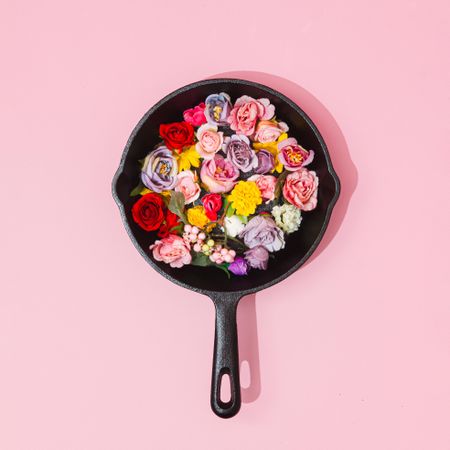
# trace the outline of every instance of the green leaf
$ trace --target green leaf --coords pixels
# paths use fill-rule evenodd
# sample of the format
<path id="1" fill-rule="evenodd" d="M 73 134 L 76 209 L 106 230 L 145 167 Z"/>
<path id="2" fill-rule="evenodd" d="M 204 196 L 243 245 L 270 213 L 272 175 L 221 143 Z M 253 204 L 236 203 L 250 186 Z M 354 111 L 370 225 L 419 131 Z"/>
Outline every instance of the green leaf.
<path id="1" fill-rule="evenodd" d="M 204 254 L 199 252 L 200 253 L 194 253 L 191 263 L 193 265 L 203 267 L 209 266 L 217 268 L 225 272 L 228 278 L 230 278 L 230 273 L 228 269 L 228 265 L 224 264 L 218 265 L 212 262 L 207 255 Z"/>
<path id="2" fill-rule="evenodd" d="M 173 213 L 177 215 L 184 223 L 188 223 L 186 216 L 184 212 L 185 197 L 184 197 L 183 193 L 174 191 L 171 195 L 170 201 L 168 205 L 168 209 Z"/>
<path id="3" fill-rule="evenodd" d="M 181 235 L 181 231 L 182 233 L 184 227 L 183 224 L 178 224 L 180 225 L 177 225 L 173 227 L 169 230 L 172 233 L 180 233 Z"/>
<path id="4" fill-rule="evenodd" d="M 237 216 L 243 224 L 247 224 L 248 222 L 248 218 L 247 216 L 239 215 Z"/>
<path id="5" fill-rule="evenodd" d="M 224 264 L 220 265 L 215 265 L 215 267 L 224 271 L 229 279 L 231 278 L 230 273 L 228 269 L 228 266 Z"/>
<path id="6" fill-rule="evenodd" d="M 138 195 L 140 195 L 140 193 L 143 189 L 145 187 L 141 182 L 131 191 L 130 196 L 130 197 L 134 197 Z"/>
<path id="7" fill-rule="evenodd" d="M 197 266 L 201 266 L 203 267 L 208 266 L 213 264 L 211 260 L 210 260 L 208 256 L 200 252 L 196 253 L 195 252 L 192 258 L 191 264 Z"/>
<path id="8" fill-rule="evenodd" d="M 228 208 L 226 213 L 226 217 L 231 217 L 235 212 L 235 208 L 230 204 L 229 203 Z"/>

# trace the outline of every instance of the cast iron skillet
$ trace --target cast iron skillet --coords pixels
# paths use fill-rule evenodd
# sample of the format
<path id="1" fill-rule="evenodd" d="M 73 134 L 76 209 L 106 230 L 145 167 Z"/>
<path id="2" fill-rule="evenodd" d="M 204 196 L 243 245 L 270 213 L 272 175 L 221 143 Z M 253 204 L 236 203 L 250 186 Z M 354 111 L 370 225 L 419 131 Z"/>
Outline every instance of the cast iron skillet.
<path id="1" fill-rule="evenodd" d="M 325 143 L 317 129 L 310 119 L 298 106 L 285 96 L 264 85 L 237 79 L 211 79 L 194 83 L 181 88 L 170 94 L 160 101 L 147 112 L 134 129 L 125 147 L 120 164 L 112 183 L 113 196 L 119 208 L 124 225 L 134 245 L 148 263 L 162 275 L 179 285 L 210 297 L 214 303 L 216 312 L 215 336 L 211 394 L 211 407 L 218 416 L 225 418 L 234 416 L 239 410 L 241 405 L 236 317 L 237 304 L 242 297 L 269 287 L 283 280 L 294 272 L 309 258 L 320 242 L 328 224 L 332 210 L 339 196 L 340 184 L 331 162 Z M 254 98 L 269 98 L 276 108 L 276 116 L 290 125 L 289 135 L 297 138 L 303 147 L 316 151 L 314 161 L 308 168 L 316 171 L 319 178 L 318 205 L 314 211 L 303 214 L 303 220 L 299 231 L 289 236 L 284 249 L 274 254 L 276 258 L 270 259 L 268 271 L 252 270 L 248 276 L 228 278 L 222 271 L 209 267 L 185 266 L 178 270 L 152 258 L 149 246 L 156 238 L 155 233 L 146 232 L 137 226 L 132 219 L 131 208 L 136 199 L 128 196 L 139 180 L 140 167 L 139 162 L 159 141 L 158 134 L 159 124 L 182 120 L 182 111 L 200 103 L 211 93 L 227 92 L 234 102 L 240 95 L 248 95 Z M 220 399 L 221 381 L 224 374 L 229 376 L 232 397 L 226 403 Z"/>

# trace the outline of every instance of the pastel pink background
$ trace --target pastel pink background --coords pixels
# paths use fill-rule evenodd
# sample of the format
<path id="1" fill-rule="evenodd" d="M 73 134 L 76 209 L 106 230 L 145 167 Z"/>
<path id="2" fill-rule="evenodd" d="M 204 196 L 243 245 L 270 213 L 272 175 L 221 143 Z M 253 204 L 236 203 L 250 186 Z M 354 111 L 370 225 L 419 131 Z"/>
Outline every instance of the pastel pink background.
<path id="1" fill-rule="evenodd" d="M 450 10 L 448 1 L 280 1 L 274 2 L 214 1 L 2 1 L 0 15 L 1 75 L 1 152 L 0 449 L 5 450 L 124 450 L 132 449 L 253 450 L 450 450 L 450 387 L 449 222 L 450 104 Z M 225 422 L 212 414 L 208 404 L 214 326 L 213 305 L 208 299 L 169 283 L 147 265 L 129 241 L 110 193 L 110 183 L 131 130 L 147 109 L 163 96 L 184 84 L 220 74 L 262 81 L 294 98 L 316 122 L 327 141 L 344 189 L 325 240 L 313 259 L 286 282 L 244 300 L 239 309 L 241 356 L 250 362 L 250 374 L 243 373 L 244 401 L 240 415 Z"/>

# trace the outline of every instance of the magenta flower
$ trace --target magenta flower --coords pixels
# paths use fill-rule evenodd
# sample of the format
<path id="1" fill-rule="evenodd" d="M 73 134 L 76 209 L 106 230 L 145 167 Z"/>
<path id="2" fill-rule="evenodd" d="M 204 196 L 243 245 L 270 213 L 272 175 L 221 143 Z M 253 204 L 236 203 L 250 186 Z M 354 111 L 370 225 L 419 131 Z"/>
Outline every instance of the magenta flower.
<path id="1" fill-rule="evenodd" d="M 200 126 L 208 121 L 204 113 L 206 105 L 203 102 L 193 108 L 185 110 L 183 114 L 184 121 L 196 127 Z"/>
<path id="2" fill-rule="evenodd" d="M 242 276 L 247 275 L 248 271 L 248 266 L 246 260 L 242 257 L 238 257 L 228 266 L 228 270 L 229 270 L 234 274 L 238 276 Z"/>

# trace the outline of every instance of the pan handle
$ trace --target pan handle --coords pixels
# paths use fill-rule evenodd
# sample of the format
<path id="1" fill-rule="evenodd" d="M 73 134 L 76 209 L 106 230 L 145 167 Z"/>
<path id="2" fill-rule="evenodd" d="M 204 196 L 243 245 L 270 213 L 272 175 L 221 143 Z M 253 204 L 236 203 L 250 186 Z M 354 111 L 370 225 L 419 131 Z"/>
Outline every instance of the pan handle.
<path id="1" fill-rule="evenodd" d="M 238 339 L 237 334 L 236 312 L 238 303 L 243 295 L 236 293 L 215 293 L 210 296 L 214 303 L 216 315 L 215 326 L 215 335 L 211 391 L 211 407 L 214 413 L 220 417 L 225 418 L 230 418 L 237 414 L 241 405 L 241 398 L 239 372 Z M 225 375 L 229 376 L 231 398 L 225 402 L 221 400 L 221 384 Z"/>

